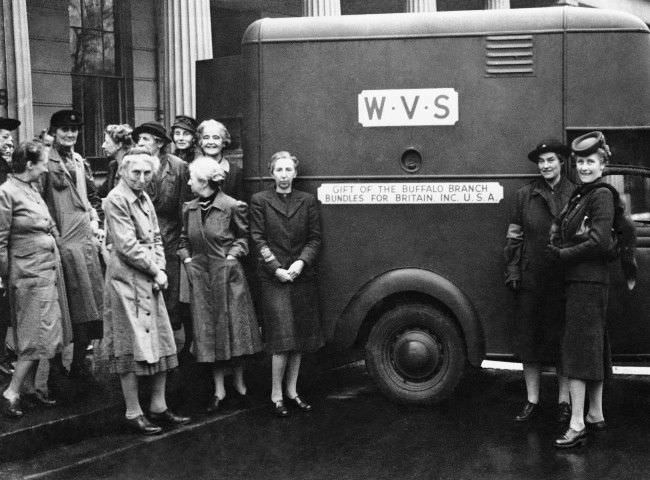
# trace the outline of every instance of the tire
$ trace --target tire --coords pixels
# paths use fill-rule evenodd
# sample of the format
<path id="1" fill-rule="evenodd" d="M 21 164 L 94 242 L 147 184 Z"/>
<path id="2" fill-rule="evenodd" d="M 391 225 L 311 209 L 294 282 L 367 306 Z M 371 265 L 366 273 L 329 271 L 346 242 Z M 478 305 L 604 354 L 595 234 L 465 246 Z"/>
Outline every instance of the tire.
<path id="1" fill-rule="evenodd" d="M 454 321 L 449 315 L 430 305 L 415 303 L 401 305 L 383 314 L 371 330 L 365 347 L 366 367 L 381 391 L 393 401 L 410 404 L 434 404 L 450 396 L 461 378 L 466 362 L 466 349 L 459 330 Z"/>

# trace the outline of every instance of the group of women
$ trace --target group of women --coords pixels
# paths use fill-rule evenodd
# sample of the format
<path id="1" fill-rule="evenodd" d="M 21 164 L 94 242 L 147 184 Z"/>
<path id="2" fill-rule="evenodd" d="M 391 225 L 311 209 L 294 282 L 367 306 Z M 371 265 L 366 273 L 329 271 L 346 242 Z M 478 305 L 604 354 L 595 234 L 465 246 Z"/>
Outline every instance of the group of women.
<path id="1" fill-rule="evenodd" d="M 558 402 L 556 418 L 567 429 L 553 442 L 556 448 L 569 448 L 585 444 L 587 433 L 606 429 L 602 405 L 603 381 L 612 372 L 606 328 L 606 317 L 609 277 L 608 265 L 615 250 L 615 239 L 612 233 L 619 199 L 602 179 L 604 169 L 612 154 L 601 132 L 591 132 L 574 139 L 569 148 L 556 140 L 541 142 L 527 157 L 538 165 L 541 177 L 524 186 L 518 191 L 511 215 L 504 252 L 506 260 L 506 285 L 517 293 L 519 312 L 517 323 L 517 342 L 518 354 L 523 363 L 527 400 L 515 421 L 528 422 L 539 414 L 540 375 L 543 365 L 556 365 L 558 378 Z M 563 176 L 562 167 L 570 155 L 574 157 L 579 183 L 577 187 Z M 589 409 L 585 416 L 585 402 Z"/>
<path id="2" fill-rule="evenodd" d="M 317 350 L 323 343 L 317 305 L 316 264 L 320 243 L 320 219 L 314 196 L 292 189 L 299 161 L 288 152 L 277 152 L 268 165 L 275 186 L 252 197 L 250 209 L 241 199 L 242 185 L 241 169 L 222 154 L 231 139 L 225 126 L 212 119 L 199 123 L 185 116 L 176 118 L 170 137 L 159 123 L 149 122 L 132 129 L 127 125 L 109 125 L 105 131 L 104 150 L 111 159 L 103 204 L 106 230 L 102 349 L 112 372 L 119 374 L 126 407 L 126 424 L 144 435 L 159 433 L 162 425 L 186 424 L 191 419 L 171 412 L 165 400 L 166 375 L 179 361 L 172 326 L 185 325 L 185 344 L 198 362 L 211 364 L 215 393 L 206 400 L 206 413 L 221 410 L 226 394 L 224 374 L 231 369 L 235 391 L 230 394 L 240 403 L 249 403 L 244 375 L 245 360 L 263 349 L 272 354 L 272 412 L 281 417 L 289 415 L 288 404 L 305 412 L 313 408 L 298 395 L 297 382 L 302 353 Z M 54 356 L 69 340 L 65 283 L 60 271 L 60 237 L 42 197 L 38 181 L 47 169 L 46 150 L 40 142 L 25 142 L 16 150 L 12 163 L 13 174 L 0 189 L 0 273 L 12 286 L 17 342 L 18 363 L 12 381 L 1 397 L 5 415 L 21 417 L 20 386 L 35 360 Z M 249 242 L 254 248 L 261 292 L 262 338 L 241 260 L 249 253 Z M 151 401 L 146 416 L 139 402 L 138 387 L 141 377 L 151 378 Z M 165 152 L 176 138 L 176 155 Z"/>

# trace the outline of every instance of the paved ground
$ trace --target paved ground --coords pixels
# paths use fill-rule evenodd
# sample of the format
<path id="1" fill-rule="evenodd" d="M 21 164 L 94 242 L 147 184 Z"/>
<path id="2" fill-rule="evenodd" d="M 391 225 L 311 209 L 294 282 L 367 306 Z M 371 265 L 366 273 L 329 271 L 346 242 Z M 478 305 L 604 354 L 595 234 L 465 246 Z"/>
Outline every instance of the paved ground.
<path id="1" fill-rule="evenodd" d="M 543 399 L 548 407 L 543 416 L 531 425 L 515 425 L 511 418 L 520 405 L 523 393 L 521 373 L 486 370 L 469 372 L 452 399 L 436 407 L 410 408 L 390 403 L 377 392 L 361 364 L 350 367 L 329 372 L 316 379 L 308 393 L 316 408 L 312 414 L 296 414 L 287 419 L 278 419 L 270 415 L 264 398 L 257 398 L 257 406 L 247 411 L 237 411 L 214 417 L 198 416 L 193 424 L 154 438 L 141 438 L 124 433 L 117 427 L 77 445 L 55 448 L 31 460 L 0 465 L 0 478 L 99 479 L 378 479 L 623 479 L 650 478 L 650 419 L 647 415 L 650 397 L 650 377 L 617 377 L 607 386 L 606 414 L 610 429 L 590 438 L 587 447 L 569 451 L 556 451 L 551 442 L 560 430 L 553 420 L 554 380 L 550 374 L 543 377 Z"/>

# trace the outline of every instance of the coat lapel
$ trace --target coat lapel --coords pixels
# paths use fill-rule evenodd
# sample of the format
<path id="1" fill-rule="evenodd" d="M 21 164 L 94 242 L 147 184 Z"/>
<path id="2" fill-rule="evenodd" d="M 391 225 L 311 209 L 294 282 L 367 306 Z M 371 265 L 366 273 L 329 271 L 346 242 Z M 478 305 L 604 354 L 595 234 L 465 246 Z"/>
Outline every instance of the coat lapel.
<path id="1" fill-rule="evenodd" d="M 288 218 L 290 218 L 300 209 L 304 202 L 304 198 L 300 198 L 296 196 L 295 192 L 290 196 L 289 200 L 288 205 L 283 202 L 275 191 L 272 191 L 269 200 L 271 207 L 279 213 Z"/>

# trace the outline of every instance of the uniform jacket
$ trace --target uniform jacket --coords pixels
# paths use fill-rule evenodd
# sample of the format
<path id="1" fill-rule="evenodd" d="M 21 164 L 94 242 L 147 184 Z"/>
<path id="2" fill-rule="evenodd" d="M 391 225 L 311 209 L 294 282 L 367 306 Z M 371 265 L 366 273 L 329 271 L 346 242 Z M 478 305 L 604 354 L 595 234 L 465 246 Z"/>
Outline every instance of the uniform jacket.
<path id="1" fill-rule="evenodd" d="M 261 273 L 272 277 L 277 268 L 287 268 L 296 260 L 302 260 L 306 263 L 303 271 L 296 281 L 312 280 L 316 274 L 315 265 L 321 244 L 320 222 L 316 198 L 311 194 L 293 189 L 286 204 L 274 190 L 266 190 L 253 195 L 251 202 L 251 235 L 255 248 Z"/>
<path id="2" fill-rule="evenodd" d="M 182 222 L 181 216 L 183 203 L 193 198 L 188 184 L 189 176 L 188 164 L 172 154 L 163 154 L 160 158 L 161 165 L 159 170 L 155 175 L 147 190 L 156 211 L 166 255 L 175 255 L 178 247 Z"/>
<path id="3" fill-rule="evenodd" d="M 614 201 L 612 193 L 606 187 L 598 188 L 591 184 L 579 186 L 573 194 L 567 206 L 555 223 L 552 230 L 552 240 L 553 244 L 560 247 L 560 260 L 565 266 L 565 277 L 567 281 L 577 281 L 609 283 L 609 270 L 608 265 L 614 245 L 612 230 L 614 219 Z"/>
<path id="4" fill-rule="evenodd" d="M 504 254 L 506 265 L 505 277 L 507 282 L 516 280 L 521 282 L 522 287 L 528 289 L 535 289 L 543 278 L 548 276 L 548 270 L 553 267 L 545 255 L 545 248 L 549 241 L 549 233 L 552 222 L 559 214 L 567 203 L 574 189 L 575 185 L 563 176 L 557 185 L 552 190 L 543 178 L 538 178 L 520 188 L 516 194 L 516 200 L 511 210 Z"/>
<path id="5" fill-rule="evenodd" d="M 101 211 L 101 200 L 98 196 L 88 170 L 82 160 L 73 157 L 71 163 L 75 170 L 66 168 L 64 161 L 57 149 L 51 148 L 49 152 L 48 172 L 44 174 L 41 181 L 43 196 L 60 233 L 60 251 L 65 275 L 72 322 L 77 323 L 101 320 L 103 276 L 99 260 L 99 244 L 95 238 L 90 224 L 91 220 L 100 220 L 97 212 Z"/>
<path id="6" fill-rule="evenodd" d="M 176 353 L 174 338 L 162 294 L 153 290 L 154 278 L 160 270 L 165 270 L 165 259 L 161 236 L 154 207 L 146 192 L 138 196 L 121 180 L 105 199 L 105 209 L 107 229 L 107 242 L 111 247 L 111 256 L 107 267 L 104 303 L 104 336 L 107 352 L 114 357 L 133 355 L 135 360 L 156 363 L 159 359 Z"/>
<path id="7" fill-rule="evenodd" d="M 36 189 L 10 176 L 0 188 L 0 274 L 7 282 L 11 303 L 12 325 L 20 324 L 23 329 L 26 322 L 34 325 L 33 337 L 19 339 L 19 351 L 25 351 L 25 342 L 33 342 L 31 347 L 45 350 L 54 337 L 60 335 L 62 330 L 64 344 L 69 343 L 71 336 L 70 322 L 65 287 L 56 240 L 58 236 L 58 231 L 41 196 Z"/>

